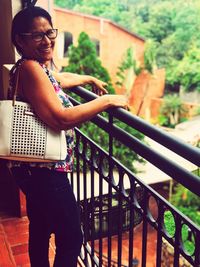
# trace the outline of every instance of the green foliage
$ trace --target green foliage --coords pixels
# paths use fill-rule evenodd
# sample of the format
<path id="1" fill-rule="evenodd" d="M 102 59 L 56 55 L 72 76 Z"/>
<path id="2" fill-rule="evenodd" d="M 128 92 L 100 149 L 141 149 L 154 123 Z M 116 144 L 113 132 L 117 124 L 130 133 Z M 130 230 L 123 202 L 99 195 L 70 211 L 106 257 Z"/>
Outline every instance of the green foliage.
<path id="1" fill-rule="evenodd" d="M 134 162 L 136 161 L 142 163 L 144 163 L 144 160 L 136 153 L 132 150 L 122 144 L 118 140 L 114 139 L 113 154 L 120 162 L 135 173 L 137 173 L 137 169 L 134 166 Z M 131 127 L 127 125 L 122 122 L 119 121 L 115 123 L 119 128 L 124 130 L 125 132 L 130 134 L 139 140 L 144 142 L 144 135 Z M 122 157 L 123 154 L 123 158 Z"/>
<path id="2" fill-rule="evenodd" d="M 123 164 L 134 173 L 137 173 L 137 169 L 135 168 L 133 163 L 136 161 L 139 162 L 143 163 L 144 162 L 142 158 L 132 150 L 125 146 L 120 142 L 114 138 L 113 143 L 113 156 Z M 107 133 L 106 133 L 100 128 L 95 125 L 91 122 L 87 122 L 81 125 L 81 130 L 101 147 L 106 151 L 108 151 L 109 145 L 109 137 Z M 116 122 L 115 124 L 121 129 L 125 130 L 124 131 L 129 133 L 138 139 L 142 141 L 144 139 L 144 135 L 132 128 L 125 124 L 121 122 Z M 105 113 L 104 116 L 106 116 Z"/>
<path id="3" fill-rule="evenodd" d="M 186 188 L 181 185 L 177 184 L 174 190 L 174 193 L 171 200 L 174 205 L 179 207 L 182 206 L 186 208 L 187 207 L 191 207 L 192 209 L 199 210 L 200 212 L 200 208 L 199 197 L 190 191 Z"/>
<path id="4" fill-rule="evenodd" d="M 145 44 L 144 57 L 144 65 L 143 69 L 147 70 L 149 73 L 153 74 L 154 70 L 157 68 L 156 59 L 156 44 L 153 40 L 149 39 L 150 40 L 147 40 Z"/>
<path id="5" fill-rule="evenodd" d="M 158 67 L 166 67 L 166 86 L 175 92 L 182 85 L 186 91 L 199 90 L 199 86 L 198 82 L 199 77 L 198 73 L 199 67 L 196 61 L 193 67 L 189 64 L 186 65 L 187 58 L 184 56 L 189 53 L 193 46 L 199 47 L 200 43 L 199 31 L 200 19 L 200 6 L 198 1 L 190 1 L 190 4 L 179 1 L 173 2 L 168 0 L 161 3 L 157 0 L 154 6 L 148 6 L 147 13 L 144 21 L 140 19 L 135 19 L 135 29 L 138 25 L 138 32 L 144 36 L 152 39 L 158 42 L 157 49 L 157 56 L 156 56 Z M 182 68 L 182 74 L 180 72 Z"/>
<path id="6" fill-rule="evenodd" d="M 138 5 L 137 9 L 135 26 L 138 27 L 138 31 L 139 33 L 147 38 L 153 39 L 155 41 L 161 43 L 163 39 L 164 39 L 171 34 L 174 30 L 172 19 L 174 16 L 174 11 L 172 8 L 172 4 L 168 1 L 162 1 L 164 2 L 159 2 L 159 4 L 152 5 L 144 4 Z M 145 17 L 144 14 L 144 10 L 145 12 Z"/>
<path id="7" fill-rule="evenodd" d="M 190 191 L 186 188 L 179 184 L 175 187 L 171 200 L 172 204 L 174 205 L 187 216 L 194 222 L 200 226 L 200 208 L 199 197 Z"/>
<path id="8" fill-rule="evenodd" d="M 199 226 L 200 226 L 200 208 L 199 197 L 190 191 L 186 188 L 179 184 L 177 184 L 174 189 L 174 192 L 171 198 L 171 203 L 179 210 L 185 215 L 190 218 L 193 222 Z M 190 230 L 187 225 L 183 225 L 181 230 L 181 234 L 184 250 L 191 255 L 193 254 L 195 248 L 194 246 L 195 240 L 194 242 L 194 237 L 193 233 L 192 236 Z M 174 218 L 171 212 L 167 211 L 168 212 L 165 212 L 164 220 L 165 228 L 168 234 L 172 236 L 174 236 L 175 231 Z"/>
<path id="9" fill-rule="evenodd" d="M 178 81 L 185 91 L 192 91 L 196 90 L 200 92 L 200 48 L 194 47 L 193 47 L 186 53 L 185 54 L 182 60 L 177 66 L 175 73 L 176 73 L 176 81 Z"/>
<path id="10" fill-rule="evenodd" d="M 66 8 L 70 9 L 72 8 L 77 4 L 81 4 L 82 0 L 54 0 L 54 3 L 58 6 L 63 7 L 61 8 Z"/>
<path id="11" fill-rule="evenodd" d="M 128 48 L 125 54 L 119 67 L 118 68 L 117 76 L 118 80 L 116 83 L 117 86 L 124 86 L 126 90 L 127 94 L 128 94 L 132 87 L 135 76 L 139 75 L 142 69 L 141 66 L 138 65 L 138 61 L 135 59 L 133 47 L 129 47 L 131 48 Z"/>
<path id="12" fill-rule="evenodd" d="M 175 233 L 176 228 L 175 227 L 175 221 L 173 216 L 171 212 L 170 211 L 166 211 L 164 214 L 164 226 L 166 231 L 169 236 L 173 237 Z"/>
<path id="13" fill-rule="evenodd" d="M 170 95 L 166 95 L 163 99 L 163 103 L 161 105 L 159 117 L 159 124 L 165 126 L 174 128 L 173 127 L 184 120 L 183 114 L 184 116 L 187 111 L 185 107 L 184 107 L 181 100 L 178 95 L 174 94 L 168 94 Z"/>
<path id="14" fill-rule="evenodd" d="M 186 254 L 193 255 L 195 248 L 195 239 L 193 233 L 191 236 L 191 232 L 188 226 L 187 225 L 183 225 L 181 231 L 181 238 L 183 246 L 184 251 L 188 253 Z M 164 223 L 165 229 L 169 237 L 174 237 L 175 233 L 176 230 L 175 225 L 174 217 L 170 211 L 166 211 L 164 214 Z"/>
<path id="15" fill-rule="evenodd" d="M 117 86 L 124 87 L 126 91 L 127 95 L 128 95 L 132 87 L 135 77 L 139 75 L 140 74 L 142 70 L 146 70 L 150 73 L 153 74 L 154 71 L 156 67 L 155 55 L 156 47 L 155 42 L 151 41 L 153 40 L 148 40 L 145 45 L 144 58 L 144 62 L 143 67 L 135 58 L 134 51 L 133 47 L 128 48 L 124 55 L 122 59 L 122 61 L 118 68 L 117 76 L 118 80 L 116 83 Z"/>
<path id="16" fill-rule="evenodd" d="M 85 32 L 83 32 L 79 35 L 78 44 L 76 48 L 74 45 L 70 46 L 69 51 L 69 65 L 63 69 L 66 71 L 74 73 L 90 75 L 102 80 L 108 83 L 108 85 L 107 89 L 110 93 L 114 93 L 114 89 L 112 86 L 110 77 L 108 71 L 102 66 L 101 62 L 98 58 L 97 56 L 95 47 L 93 43 Z"/>

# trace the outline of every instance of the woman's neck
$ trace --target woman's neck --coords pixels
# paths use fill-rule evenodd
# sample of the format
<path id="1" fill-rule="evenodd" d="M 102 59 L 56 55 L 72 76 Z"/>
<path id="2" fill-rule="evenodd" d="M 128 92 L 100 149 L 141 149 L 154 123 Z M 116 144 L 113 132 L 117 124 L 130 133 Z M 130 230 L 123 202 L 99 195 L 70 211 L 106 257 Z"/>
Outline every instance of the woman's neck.
<path id="1" fill-rule="evenodd" d="M 44 61 L 46 62 L 38 60 L 37 59 L 25 56 L 22 56 L 21 59 L 32 60 L 36 61 L 43 65 L 44 65 L 48 68 L 52 67 L 51 66 L 51 62 L 53 61 Z"/>

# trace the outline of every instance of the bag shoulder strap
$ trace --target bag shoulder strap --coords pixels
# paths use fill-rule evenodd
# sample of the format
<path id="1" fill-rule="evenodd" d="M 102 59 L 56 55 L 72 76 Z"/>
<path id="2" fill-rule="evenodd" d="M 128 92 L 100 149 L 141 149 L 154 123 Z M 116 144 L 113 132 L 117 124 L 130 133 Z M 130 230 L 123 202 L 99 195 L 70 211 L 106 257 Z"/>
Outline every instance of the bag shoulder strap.
<path id="1" fill-rule="evenodd" d="M 17 93 L 19 85 L 19 77 L 20 71 L 20 67 L 19 65 L 16 71 L 17 72 L 16 75 L 16 80 L 14 88 L 13 96 L 12 103 L 13 107 L 15 105 L 16 97 L 17 97 Z"/>

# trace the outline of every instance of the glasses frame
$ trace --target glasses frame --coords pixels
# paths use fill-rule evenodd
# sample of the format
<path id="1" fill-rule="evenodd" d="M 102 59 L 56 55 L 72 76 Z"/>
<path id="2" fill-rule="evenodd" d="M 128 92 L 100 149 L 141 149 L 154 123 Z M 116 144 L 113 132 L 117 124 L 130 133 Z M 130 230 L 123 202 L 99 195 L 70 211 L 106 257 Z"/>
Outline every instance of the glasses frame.
<path id="1" fill-rule="evenodd" d="M 50 29 L 45 32 L 41 32 L 25 33 L 20 33 L 20 35 L 25 36 L 30 36 L 32 40 L 34 40 L 36 42 L 41 42 L 44 38 L 46 35 L 48 38 L 48 39 L 52 40 L 56 39 L 56 38 L 58 34 L 58 29 Z M 54 37 L 50 37 L 48 35 L 48 31 L 49 31 L 51 30 L 55 31 L 56 36 Z M 36 34 L 41 34 L 41 39 L 38 40 L 34 39 L 34 35 Z"/>

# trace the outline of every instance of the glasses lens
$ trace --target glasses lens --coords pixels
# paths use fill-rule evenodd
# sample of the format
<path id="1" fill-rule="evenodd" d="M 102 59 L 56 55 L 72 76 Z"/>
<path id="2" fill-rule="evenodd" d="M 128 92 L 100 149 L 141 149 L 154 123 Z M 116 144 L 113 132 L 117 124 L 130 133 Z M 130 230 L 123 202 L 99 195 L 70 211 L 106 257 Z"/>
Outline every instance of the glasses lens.
<path id="1" fill-rule="evenodd" d="M 57 29 L 51 29 L 47 31 L 46 34 L 47 35 L 49 39 L 53 39 L 57 37 Z"/>
<path id="2" fill-rule="evenodd" d="M 32 33 L 32 39 L 36 41 L 41 41 L 43 38 L 44 34 L 42 32 L 40 33 Z"/>

